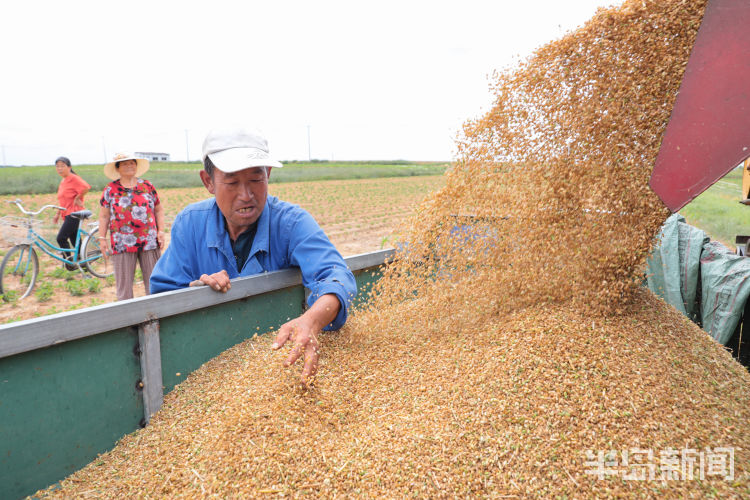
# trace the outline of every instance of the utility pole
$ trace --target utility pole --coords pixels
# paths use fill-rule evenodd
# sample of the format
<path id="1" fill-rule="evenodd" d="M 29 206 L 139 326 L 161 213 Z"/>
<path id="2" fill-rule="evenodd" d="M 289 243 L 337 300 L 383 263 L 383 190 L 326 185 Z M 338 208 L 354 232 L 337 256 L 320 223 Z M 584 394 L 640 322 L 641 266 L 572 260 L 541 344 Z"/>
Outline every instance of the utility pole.
<path id="1" fill-rule="evenodd" d="M 103 135 L 102 138 L 102 143 L 104 158 L 104 162 L 107 163 L 108 159 L 106 150 L 105 139 Z"/>
<path id="2" fill-rule="evenodd" d="M 6 161 L 5 150 L 5 145 L 2 145 L 2 165 L 7 165 Z"/>
<path id="3" fill-rule="evenodd" d="M 186 162 L 189 161 L 189 154 L 188 131 L 189 130 L 185 129 L 185 133 L 186 149 Z"/>
<path id="4" fill-rule="evenodd" d="M 309 125 L 307 125 L 308 145 L 308 161 L 311 161 L 311 155 L 310 130 L 311 126 Z"/>

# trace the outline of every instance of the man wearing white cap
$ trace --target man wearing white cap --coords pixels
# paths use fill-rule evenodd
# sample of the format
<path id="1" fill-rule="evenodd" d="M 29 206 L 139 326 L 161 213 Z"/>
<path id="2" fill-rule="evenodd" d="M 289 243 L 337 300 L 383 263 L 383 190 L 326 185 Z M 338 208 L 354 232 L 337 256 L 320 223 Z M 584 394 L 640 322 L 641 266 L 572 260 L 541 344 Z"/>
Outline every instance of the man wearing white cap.
<path id="1" fill-rule="evenodd" d="M 337 330 L 345 323 L 351 301 L 356 292 L 356 284 L 342 257 L 309 213 L 297 206 L 268 195 L 268 179 L 272 168 L 282 168 L 282 164 L 270 157 L 266 140 L 258 134 L 242 130 L 210 131 L 203 144 L 204 170 L 200 172 L 201 179 L 213 198 L 189 205 L 176 218 L 172 227 L 170 244 L 156 265 L 150 280 L 151 293 L 183 288 L 198 280 L 216 290 L 226 292 L 231 286 L 230 279 L 293 267 L 300 267 L 304 286 L 311 291 L 308 301 L 309 308 L 302 316 L 286 323 L 279 330 L 273 348 L 278 349 L 291 339 L 296 343 L 285 363 L 288 367 L 304 354 L 302 379 L 305 384 L 317 369 L 319 340 L 318 333 L 322 330 Z"/>

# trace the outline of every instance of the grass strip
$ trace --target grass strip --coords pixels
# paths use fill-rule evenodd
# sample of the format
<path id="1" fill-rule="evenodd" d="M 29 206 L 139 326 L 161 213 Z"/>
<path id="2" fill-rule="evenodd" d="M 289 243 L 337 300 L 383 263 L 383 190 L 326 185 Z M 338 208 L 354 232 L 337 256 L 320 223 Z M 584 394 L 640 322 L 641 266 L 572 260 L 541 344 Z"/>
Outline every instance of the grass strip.
<path id="1" fill-rule="evenodd" d="M 314 162 L 286 162 L 284 168 L 273 170 L 270 183 L 331 180 L 438 175 L 443 173 L 450 165 L 446 162 L 336 162 L 312 161 Z M 41 166 L 11 167 L 0 169 L 0 195 L 55 193 L 61 179 L 52 165 Z M 152 162 L 151 167 L 144 177 L 153 183 L 159 189 L 203 186 L 198 173 L 203 167 L 197 162 Z M 74 171 L 88 182 L 94 191 L 101 191 L 110 180 L 103 174 L 103 165 L 74 165 Z"/>

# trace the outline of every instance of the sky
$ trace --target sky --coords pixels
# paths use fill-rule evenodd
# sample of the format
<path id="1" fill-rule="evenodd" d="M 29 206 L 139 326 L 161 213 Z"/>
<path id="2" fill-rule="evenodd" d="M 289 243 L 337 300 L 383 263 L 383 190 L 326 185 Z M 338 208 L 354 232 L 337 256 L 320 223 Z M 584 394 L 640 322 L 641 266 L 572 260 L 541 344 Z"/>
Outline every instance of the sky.
<path id="1" fill-rule="evenodd" d="M 209 1 L 133 0 L 128 2 L 23 0 L 0 3 L 0 165 L 51 165 L 59 155 L 68 156 L 74 164 L 103 163 L 120 151 L 152 151 L 169 153 L 173 161 L 200 160 L 202 141 L 209 129 L 240 125 L 261 131 L 268 140 L 271 155 L 281 160 L 383 160 L 448 161 L 455 157 L 455 138 L 464 122 L 482 115 L 492 106 L 490 84 L 493 71 L 511 68 L 537 48 L 584 24 L 599 8 L 621 3 L 616 0 L 534 0 L 390 1 Z"/>

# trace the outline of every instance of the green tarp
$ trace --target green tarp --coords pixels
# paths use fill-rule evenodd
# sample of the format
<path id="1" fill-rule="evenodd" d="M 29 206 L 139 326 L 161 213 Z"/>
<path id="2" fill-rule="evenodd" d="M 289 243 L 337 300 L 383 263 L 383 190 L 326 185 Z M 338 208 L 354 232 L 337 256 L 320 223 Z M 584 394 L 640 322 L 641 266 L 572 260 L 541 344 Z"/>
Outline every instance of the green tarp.
<path id="1" fill-rule="evenodd" d="M 717 341 L 725 346 L 732 336 L 741 318 L 750 290 L 750 258 L 737 255 L 720 243 L 711 241 L 704 232 L 685 223 L 685 218 L 678 214 L 674 214 L 667 219 L 660 232 L 658 243 L 648 260 L 647 280 L 649 289 L 701 326 Z"/>
<path id="2" fill-rule="evenodd" d="M 659 243 L 648 260 L 649 269 L 647 275 L 649 289 L 669 303 L 693 321 L 700 322 L 700 310 L 698 298 L 698 291 L 700 271 L 700 259 L 703 245 L 709 242 L 707 235 L 702 231 L 686 224 L 684 217 L 678 214 L 674 214 L 667 219 L 661 230 L 659 237 Z"/>

